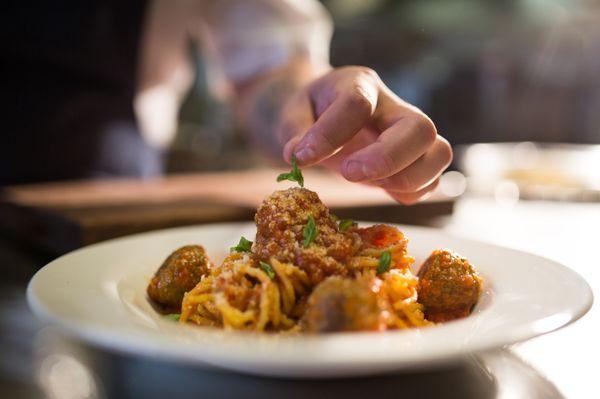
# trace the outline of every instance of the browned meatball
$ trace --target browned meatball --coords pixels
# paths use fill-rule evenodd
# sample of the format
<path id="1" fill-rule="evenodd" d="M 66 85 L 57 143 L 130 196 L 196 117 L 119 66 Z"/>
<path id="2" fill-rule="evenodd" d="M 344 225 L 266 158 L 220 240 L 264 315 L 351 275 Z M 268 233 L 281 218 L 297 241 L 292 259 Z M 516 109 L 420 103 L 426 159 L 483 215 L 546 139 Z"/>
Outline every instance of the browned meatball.
<path id="1" fill-rule="evenodd" d="M 469 315 L 473 307 L 479 299 L 482 289 L 483 280 L 477 273 L 471 264 L 464 258 L 455 253 L 445 250 L 435 250 L 420 268 L 419 273 L 418 300 L 424 307 L 426 318 L 435 322 L 441 322 L 463 317 Z"/>
<path id="2" fill-rule="evenodd" d="M 290 262 L 296 264 L 305 271 L 313 284 L 317 284 L 326 277 L 332 275 L 345 275 L 349 272 L 344 265 L 357 249 L 358 234 L 350 232 L 346 233 L 340 232 L 337 223 L 331 216 L 328 209 L 321 201 L 316 193 L 303 188 L 291 188 L 286 190 L 277 191 L 267 198 L 258 209 L 255 218 L 257 229 L 256 239 L 252 249 L 260 260 L 267 261 L 273 257 L 282 262 Z M 308 247 L 304 247 L 303 230 L 311 215 L 314 219 L 317 230 L 317 234 L 314 240 Z"/>
<path id="3" fill-rule="evenodd" d="M 189 245 L 180 248 L 173 252 L 163 263 L 158 270 L 148 286 L 147 291 L 150 298 L 159 304 L 171 311 L 175 311 L 180 309 L 182 300 L 185 293 L 193 288 L 200 281 L 203 276 L 209 274 L 210 266 L 203 247 L 198 245 Z"/>
<path id="4" fill-rule="evenodd" d="M 385 329 L 388 304 L 380 289 L 381 279 L 371 277 L 352 279 L 334 276 L 326 279 L 315 288 L 308 300 L 307 307 L 301 323 L 304 330 L 312 333 L 351 331 L 375 331 Z"/>

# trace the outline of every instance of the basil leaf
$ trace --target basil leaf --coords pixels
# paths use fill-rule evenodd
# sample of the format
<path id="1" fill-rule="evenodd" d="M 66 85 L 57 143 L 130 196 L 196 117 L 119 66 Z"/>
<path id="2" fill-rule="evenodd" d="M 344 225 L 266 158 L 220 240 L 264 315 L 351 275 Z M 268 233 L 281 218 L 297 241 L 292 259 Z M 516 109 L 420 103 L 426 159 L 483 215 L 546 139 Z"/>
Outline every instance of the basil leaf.
<path id="1" fill-rule="evenodd" d="M 175 314 L 170 314 L 164 315 L 164 318 L 167 319 L 178 322 L 180 319 L 180 314 L 178 313 L 173 313 Z"/>
<path id="2" fill-rule="evenodd" d="M 377 268 L 377 274 L 379 275 L 388 271 L 389 271 L 391 263 L 391 251 L 387 250 L 383 252 L 382 253 L 379 260 L 379 264 Z"/>
<path id="3" fill-rule="evenodd" d="M 232 252 L 250 252 L 253 242 L 249 240 L 242 236 L 239 241 L 239 243 L 235 246 L 230 248 L 231 253 Z"/>
<path id="4" fill-rule="evenodd" d="M 345 231 L 351 227 L 356 227 L 358 224 L 354 221 L 350 219 L 344 219 L 339 221 L 339 227 L 340 231 Z"/>
<path id="5" fill-rule="evenodd" d="M 286 180 L 293 181 L 297 181 L 292 173 L 282 173 L 277 176 L 277 182 L 280 182 Z"/>
<path id="6" fill-rule="evenodd" d="M 297 165 L 297 160 L 295 156 L 296 155 L 292 155 L 291 160 L 292 167 L 292 171 L 288 173 L 283 173 L 277 176 L 277 182 L 282 182 L 280 181 L 287 180 L 292 181 L 298 183 L 300 187 L 304 188 L 304 179 L 301 171 Z"/>
<path id="7" fill-rule="evenodd" d="M 303 245 L 305 249 L 306 248 L 311 244 L 309 243 L 313 242 L 316 237 L 318 232 L 317 229 L 313 216 L 311 215 L 308 219 L 307 223 L 303 229 L 303 235 L 304 241 Z"/>
<path id="8" fill-rule="evenodd" d="M 273 280 L 275 277 L 275 272 L 271 265 L 268 264 L 264 262 L 260 261 L 260 267 L 271 280 Z"/>

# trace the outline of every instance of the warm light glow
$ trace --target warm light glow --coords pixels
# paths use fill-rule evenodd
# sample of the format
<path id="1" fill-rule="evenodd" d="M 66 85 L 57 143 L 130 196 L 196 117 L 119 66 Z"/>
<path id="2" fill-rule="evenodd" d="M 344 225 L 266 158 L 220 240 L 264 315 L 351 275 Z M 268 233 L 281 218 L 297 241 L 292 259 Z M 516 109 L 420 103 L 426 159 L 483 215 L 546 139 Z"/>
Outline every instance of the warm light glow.
<path id="1" fill-rule="evenodd" d="M 65 399 L 81 399 L 93 397 L 97 397 L 97 388 L 94 380 L 90 372 L 86 366 L 73 357 L 65 354 L 55 354 L 49 356 L 43 360 L 40 368 L 38 377 L 41 387 L 48 398 Z"/>
<path id="2" fill-rule="evenodd" d="M 513 205 L 518 202 L 520 193 L 519 188 L 515 182 L 507 180 L 503 180 L 497 184 L 494 190 L 494 196 L 496 200 L 499 204 L 506 205 Z"/>
<path id="3" fill-rule="evenodd" d="M 457 171 L 451 171 L 442 175 L 440 181 L 439 190 L 445 195 L 451 197 L 457 197 L 463 194 L 467 187 L 467 181 L 464 175 Z"/>
<path id="4" fill-rule="evenodd" d="M 488 179 L 496 177 L 505 166 L 506 168 L 506 161 L 501 153 L 494 145 L 486 144 L 475 144 L 468 148 L 465 155 L 465 170 L 469 176 L 483 176 Z"/>
<path id="5" fill-rule="evenodd" d="M 534 167 L 539 159 L 539 150 L 535 143 L 529 142 L 523 142 L 515 145 L 512 150 L 512 166 L 525 169 Z"/>
<path id="6" fill-rule="evenodd" d="M 177 93 L 168 87 L 164 86 L 159 86 L 144 90 L 138 93 L 135 98 L 134 105 L 136 115 L 142 134 L 150 144 L 159 147 L 164 147 L 172 140 L 176 132 L 178 109 L 179 108 Z"/>

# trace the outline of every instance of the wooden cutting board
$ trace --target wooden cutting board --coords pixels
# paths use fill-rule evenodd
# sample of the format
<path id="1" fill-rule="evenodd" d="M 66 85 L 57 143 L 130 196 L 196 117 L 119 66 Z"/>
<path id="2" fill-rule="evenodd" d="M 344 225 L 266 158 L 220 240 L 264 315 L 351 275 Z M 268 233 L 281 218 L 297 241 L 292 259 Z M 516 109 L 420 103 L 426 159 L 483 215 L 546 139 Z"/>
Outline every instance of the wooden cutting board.
<path id="1" fill-rule="evenodd" d="M 5 187 L 0 193 L 0 233 L 14 237 L 56 254 L 61 254 L 85 245 L 128 234 L 170 227 L 213 222 L 252 220 L 255 211 L 265 197 L 274 191 L 292 186 L 291 182 L 276 183 L 275 178 L 281 171 L 272 169 L 256 169 L 256 170 L 170 175 L 149 180 L 131 179 L 110 179 L 37 184 Z M 397 223 L 426 224 L 431 218 L 452 213 L 453 199 L 436 193 L 424 203 L 408 207 L 397 204 L 380 189 L 351 183 L 331 173 L 318 170 L 305 170 L 304 174 L 306 187 L 317 192 L 322 199 L 339 217 Z"/>

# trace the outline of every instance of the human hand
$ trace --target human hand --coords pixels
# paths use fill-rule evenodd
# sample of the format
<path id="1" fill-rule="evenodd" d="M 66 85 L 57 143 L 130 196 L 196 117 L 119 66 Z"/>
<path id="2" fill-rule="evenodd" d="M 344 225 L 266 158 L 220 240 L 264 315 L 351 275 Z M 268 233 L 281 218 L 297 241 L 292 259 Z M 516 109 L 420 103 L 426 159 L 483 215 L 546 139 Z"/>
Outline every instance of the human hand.
<path id="1" fill-rule="evenodd" d="M 433 123 L 422 111 L 399 98 L 387 88 L 374 71 L 364 67 L 344 67 L 331 70 L 291 96 L 282 107 L 276 132 L 284 147 L 284 159 L 289 163 L 293 153 L 301 166 L 321 164 L 339 172 L 348 180 L 382 187 L 397 201 L 404 204 L 413 204 L 435 188 L 441 174 L 452 161 L 452 150 L 448 142 L 438 134 Z"/>

